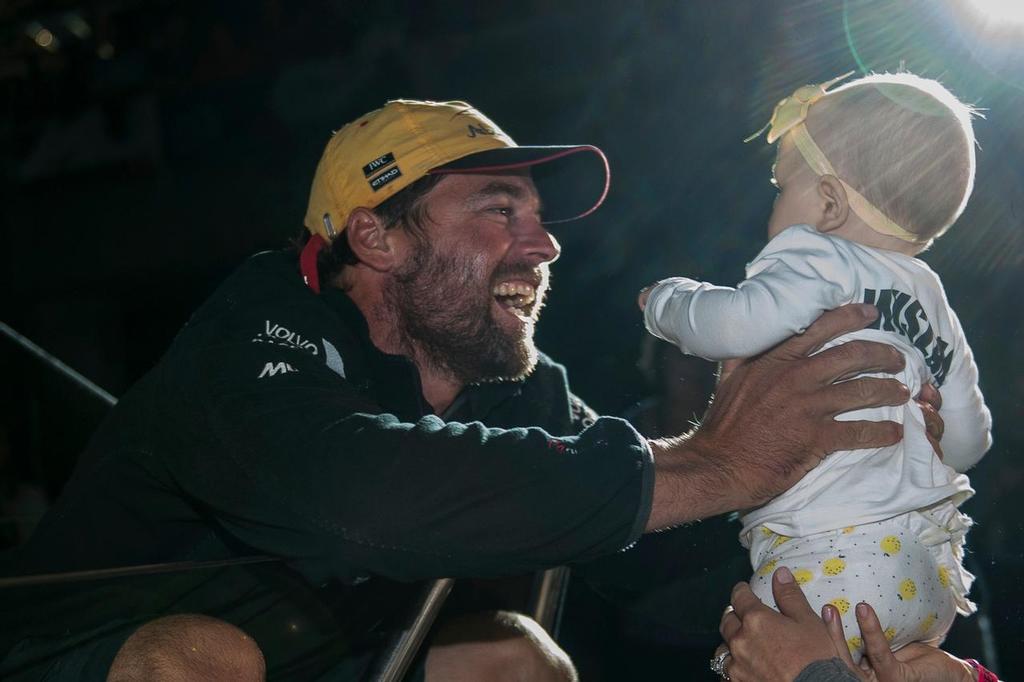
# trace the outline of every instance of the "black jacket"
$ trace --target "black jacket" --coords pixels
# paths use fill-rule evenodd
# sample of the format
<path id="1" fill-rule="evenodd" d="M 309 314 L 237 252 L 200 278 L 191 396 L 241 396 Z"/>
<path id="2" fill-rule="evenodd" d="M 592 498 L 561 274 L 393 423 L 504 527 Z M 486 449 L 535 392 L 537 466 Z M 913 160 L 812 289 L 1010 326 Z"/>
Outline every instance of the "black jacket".
<path id="1" fill-rule="evenodd" d="M 271 252 L 252 257 L 194 314 L 157 366 L 123 397 L 93 438 L 63 494 L 26 547 L 4 560 L 3 573 L 13 575 L 265 555 L 282 561 L 246 567 L 20 590 L 5 602 L 6 620 L 0 653 L 29 636 L 38 646 L 18 648 L 49 655 L 56 645 L 117 623 L 137 623 L 167 612 L 198 611 L 239 623 L 261 644 L 272 672 L 304 665 L 313 651 L 342 653 L 369 631 L 381 630 L 386 601 L 370 585 L 429 578 L 517 574 L 615 552 L 637 540 L 650 512 L 654 469 L 647 443 L 622 419 L 593 418 L 588 408 L 569 392 L 563 368 L 544 357 L 526 380 L 467 387 L 442 419 L 432 414 L 422 396 L 416 369 L 406 358 L 381 354 L 369 341 L 365 320 L 344 293 L 332 289 L 317 297 L 304 286 L 293 253 Z"/>

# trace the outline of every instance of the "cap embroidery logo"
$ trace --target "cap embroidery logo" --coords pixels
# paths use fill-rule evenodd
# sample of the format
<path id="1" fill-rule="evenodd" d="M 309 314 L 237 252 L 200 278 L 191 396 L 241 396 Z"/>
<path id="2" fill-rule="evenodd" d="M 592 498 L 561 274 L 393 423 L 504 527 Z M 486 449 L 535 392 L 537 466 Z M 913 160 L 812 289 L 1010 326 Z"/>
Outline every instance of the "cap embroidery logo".
<path id="1" fill-rule="evenodd" d="M 368 178 L 379 170 L 395 162 L 394 156 L 392 152 L 387 153 L 374 159 L 362 167 L 364 177 Z"/>
<path id="2" fill-rule="evenodd" d="M 472 124 L 467 124 L 468 132 L 467 137 L 473 138 L 479 135 L 484 135 L 493 136 L 497 133 L 492 129 L 485 126 L 479 127 Z"/>
<path id="3" fill-rule="evenodd" d="M 373 178 L 369 180 L 370 187 L 375 192 L 403 175 L 397 165 L 392 167 Z"/>

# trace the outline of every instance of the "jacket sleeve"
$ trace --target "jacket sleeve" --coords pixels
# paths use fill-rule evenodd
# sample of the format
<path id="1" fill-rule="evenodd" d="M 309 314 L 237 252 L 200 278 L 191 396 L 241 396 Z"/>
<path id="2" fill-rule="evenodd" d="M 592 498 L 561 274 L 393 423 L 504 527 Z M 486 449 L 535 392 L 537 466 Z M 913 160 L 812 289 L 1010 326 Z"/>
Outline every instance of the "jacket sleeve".
<path id="1" fill-rule="evenodd" d="M 822 660 L 811 663 L 795 678 L 793 682 L 857 682 L 858 678 L 838 657 L 826 660 Z"/>
<path id="2" fill-rule="evenodd" d="M 942 397 L 942 406 L 939 413 L 945 426 L 941 443 L 944 463 L 960 472 L 966 471 L 976 464 L 992 445 L 992 419 L 979 386 L 979 375 L 972 351 L 967 342 L 959 321 L 949 308 L 956 336 L 953 365 L 939 390 Z"/>
<path id="3" fill-rule="evenodd" d="M 177 486 L 207 510 L 226 531 L 257 550 L 291 559 L 311 582 L 376 574 L 400 580 L 521 573 L 612 552 L 631 544 L 641 533 L 649 513 L 653 484 L 653 464 L 648 444 L 625 421 L 604 417 L 575 437 L 555 438 L 539 428 L 493 429 L 479 423 L 447 423 L 432 415 L 407 423 L 368 402 L 354 386 L 307 352 L 238 342 L 204 349 L 195 356 L 191 389 L 182 398 L 193 405 L 200 424 L 193 438 L 215 441 L 190 451 L 185 433 L 185 455 L 171 473 Z M 266 369 L 270 359 L 279 359 L 281 370 L 272 374 Z"/>
<path id="4" fill-rule="evenodd" d="M 749 357 L 762 353 L 794 334 L 801 333 L 822 313 L 850 299 L 852 283 L 840 255 L 825 236 L 798 243 L 794 236 L 783 233 L 777 237 L 748 269 L 751 274 L 735 288 L 719 286 L 682 277 L 663 280 L 650 292 L 644 312 L 645 324 L 652 334 L 677 345 L 684 352 L 711 360 Z"/>

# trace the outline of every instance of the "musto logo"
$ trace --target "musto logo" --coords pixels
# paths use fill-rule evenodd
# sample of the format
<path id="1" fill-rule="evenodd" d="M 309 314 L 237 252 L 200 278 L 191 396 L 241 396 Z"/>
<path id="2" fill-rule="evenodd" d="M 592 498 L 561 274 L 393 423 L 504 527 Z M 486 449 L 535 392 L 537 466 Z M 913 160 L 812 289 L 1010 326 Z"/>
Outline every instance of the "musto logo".
<path id="1" fill-rule="evenodd" d="M 304 338 L 299 334 L 280 325 L 266 320 L 264 329 L 252 339 L 252 343 L 265 343 L 303 350 L 313 355 L 319 355 L 319 350 L 317 344 Z"/>

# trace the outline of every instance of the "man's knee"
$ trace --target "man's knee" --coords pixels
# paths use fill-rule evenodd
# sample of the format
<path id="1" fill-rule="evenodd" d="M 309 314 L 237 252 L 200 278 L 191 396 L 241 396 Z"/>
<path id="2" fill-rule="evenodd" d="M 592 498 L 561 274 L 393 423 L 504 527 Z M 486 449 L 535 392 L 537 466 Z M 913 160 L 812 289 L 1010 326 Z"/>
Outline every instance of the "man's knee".
<path id="1" fill-rule="evenodd" d="M 465 615 L 446 624 L 434 639 L 426 661 L 426 681 L 443 680 L 458 682 L 486 679 L 501 682 L 576 682 L 578 677 L 569 657 L 533 619 L 510 611 Z"/>
<path id="2" fill-rule="evenodd" d="M 265 665 L 262 653 L 255 641 L 235 626 L 217 619 L 197 614 L 182 614 L 161 618 L 145 624 L 133 633 L 117 653 L 108 675 L 108 682 L 131 682 L 144 680 L 155 682 L 176 682 L 188 680 L 238 680 L 242 682 L 258 682 L 265 679 Z"/>

